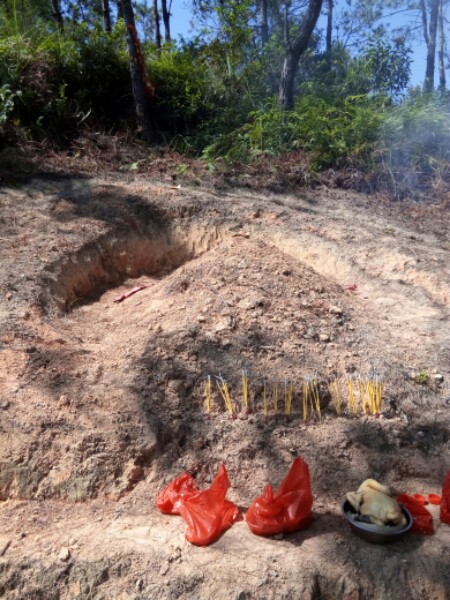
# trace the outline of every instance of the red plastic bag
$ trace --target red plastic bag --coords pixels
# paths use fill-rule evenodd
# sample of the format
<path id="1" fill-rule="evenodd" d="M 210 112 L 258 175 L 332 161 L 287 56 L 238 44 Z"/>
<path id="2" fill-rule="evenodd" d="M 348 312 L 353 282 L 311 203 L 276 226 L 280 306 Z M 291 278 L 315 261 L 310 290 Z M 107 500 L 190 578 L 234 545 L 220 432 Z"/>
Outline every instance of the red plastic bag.
<path id="1" fill-rule="evenodd" d="M 187 473 L 184 473 L 168 485 L 159 495 L 157 499 L 157 506 L 163 513 L 176 515 L 180 514 L 179 509 L 182 499 L 197 491 L 196 483 L 192 476 Z"/>
<path id="2" fill-rule="evenodd" d="M 442 491 L 442 495 L 440 507 L 440 517 L 441 521 L 450 524 L 450 470 L 445 477 Z"/>
<path id="3" fill-rule="evenodd" d="M 262 495 L 253 502 L 247 511 L 246 520 L 251 531 L 257 535 L 271 535 L 282 533 L 294 532 L 307 527 L 311 520 L 311 512 L 313 501 L 310 484 L 309 466 L 298 456 L 293 462 L 287 475 L 275 493 L 270 485 L 266 486 Z"/>
<path id="4" fill-rule="evenodd" d="M 235 504 L 225 498 L 230 484 L 225 466 L 221 465 L 217 474 L 209 489 L 205 490 L 198 490 L 194 479 L 186 473 L 177 478 L 162 491 L 157 500 L 157 506 L 162 512 L 181 515 L 187 523 L 188 527 L 185 536 L 188 541 L 199 546 L 206 546 L 218 539 L 222 532 L 232 526 L 236 522 L 243 518 Z"/>
<path id="5" fill-rule="evenodd" d="M 431 514 L 417 499 L 410 495 L 406 494 L 402 494 L 396 500 L 403 505 L 411 514 L 413 519 L 413 524 L 410 532 L 428 535 L 434 533 L 433 524 L 433 519 Z"/>
<path id="6" fill-rule="evenodd" d="M 195 545 L 206 546 L 218 539 L 222 532 L 230 527 L 236 522 L 243 519 L 237 506 L 225 497 L 230 484 L 225 466 L 221 465 L 217 474 L 209 489 L 195 492 L 184 497 L 179 505 L 179 514 L 186 520 L 188 527 L 185 536 L 188 541 Z"/>

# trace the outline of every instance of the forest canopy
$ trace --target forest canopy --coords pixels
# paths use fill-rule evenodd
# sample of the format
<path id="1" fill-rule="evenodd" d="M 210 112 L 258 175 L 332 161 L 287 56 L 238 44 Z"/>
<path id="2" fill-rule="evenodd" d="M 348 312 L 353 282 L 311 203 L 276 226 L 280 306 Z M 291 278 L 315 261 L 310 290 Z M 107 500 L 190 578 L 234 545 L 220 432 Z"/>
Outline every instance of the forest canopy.
<path id="1" fill-rule="evenodd" d="M 450 112 L 446 75 L 449 60 L 446 44 L 448 0 L 339 0 L 191 0 L 194 34 L 188 39 L 174 38 L 171 32 L 172 6 L 167 0 L 138 1 L 124 0 L 0 0 L 0 151 L 17 143 L 43 143 L 62 149 L 89 129 L 137 134 L 151 145 L 165 146 L 212 163 L 218 159 L 246 163 L 265 157 L 300 151 L 306 156 L 311 173 L 353 166 L 366 171 L 381 171 L 394 182 L 398 194 L 447 178 L 450 131 Z M 412 48 L 420 42 L 425 46 L 426 58 L 422 86 L 410 87 Z M 401 14 L 401 25 L 388 28 L 389 18 Z"/>

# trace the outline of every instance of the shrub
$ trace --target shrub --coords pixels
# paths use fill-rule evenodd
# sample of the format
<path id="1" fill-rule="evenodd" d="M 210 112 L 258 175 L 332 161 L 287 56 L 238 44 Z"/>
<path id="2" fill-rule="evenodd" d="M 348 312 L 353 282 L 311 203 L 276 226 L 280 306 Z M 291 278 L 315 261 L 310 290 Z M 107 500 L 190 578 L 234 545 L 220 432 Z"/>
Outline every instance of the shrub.
<path id="1" fill-rule="evenodd" d="M 391 108 L 384 121 L 377 150 L 377 154 L 390 184 L 390 191 L 398 198 L 408 195 L 419 196 L 429 193 L 432 187 L 441 186 L 448 190 L 450 182 L 450 106 L 447 100 L 439 95 L 432 95 L 419 93 L 410 96 L 403 103 Z"/>
<path id="2" fill-rule="evenodd" d="M 191 136 L 195 134 L 196 129 L 203 120 L 208 118 L 208 108 L 204 101 L 206 90 L 206 71 L 201 61 L 195 60 L 195 53 L 190 47 L 185 47 L 179 50 L 168 48 L 158 51 L 153 47 L 149 48 L 149 75 L 155 86 L 155 98 L 151 100 L 151 111 L 155 127 L 162 138 L 166 140 L 178 135 Z"/>
<path id="3" fill-rule="evenodd" d="M 6 112 L 6 95 L 3 101 L 3 115 L 12 123 L 26 130 L 30 138 L 37 139 L 48 138 L 61 143 L 76 133 L 80 123 L 88 117 L 95 123 L 108 127 L 115 125 L 119 120 L 132 114 L 132 101 L 128 61 L 125 47 L 123 26 L 119 26 L 110 34 L 81 25 L 65 36 L 47 31 L 40 32 L 36 29 L 33 36 L 15 35 L 0 40 L 0 85 L 9 99 Z"/>
<path id="4" fill-rule="evenodd" d="M 340 101 L 332 102 L 312 96 L 303 96 L 297 100 L 295 110 L 287 113 L 282 111 L 276 106 L 252 113 L 248 123 L 231 133 L 221 136 L 217 141 L 206 148 L 204 154 L 205 158 L 210 158 L 225 154 L 229 158 L 249 159 L 261 153 L 274 154 L 302 149 L 310 153 L 312 169 L 318 170 L 329 167 L 340 167 L 352 160 L 367 164 L 370 160 L 371 153 L 375 146 L 381 125 L 383 104 L 381 100 L 364 96 L 353 96 Z"/>

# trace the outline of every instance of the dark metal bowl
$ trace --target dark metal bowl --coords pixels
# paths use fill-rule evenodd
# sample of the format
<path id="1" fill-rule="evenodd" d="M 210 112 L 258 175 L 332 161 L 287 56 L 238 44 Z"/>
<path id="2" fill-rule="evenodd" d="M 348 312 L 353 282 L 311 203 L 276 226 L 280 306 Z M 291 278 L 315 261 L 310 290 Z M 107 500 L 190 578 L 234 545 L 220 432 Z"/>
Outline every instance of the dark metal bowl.
<path id="1" fill-rule="evenodd" d="M 357 520 L 358 514 L 347 499 L 341 505 L 342 514 L 347 520 L 353 532 L 361 538 L 370 543 L 384 544 L 399 540 L 405 534 L 410 530 L 413 524 L 413 519 L 410 513 L 402 505 L 402 511 L 407 520 L 406 525 L 389 526 L 380 526 L 364 522 Z"/>

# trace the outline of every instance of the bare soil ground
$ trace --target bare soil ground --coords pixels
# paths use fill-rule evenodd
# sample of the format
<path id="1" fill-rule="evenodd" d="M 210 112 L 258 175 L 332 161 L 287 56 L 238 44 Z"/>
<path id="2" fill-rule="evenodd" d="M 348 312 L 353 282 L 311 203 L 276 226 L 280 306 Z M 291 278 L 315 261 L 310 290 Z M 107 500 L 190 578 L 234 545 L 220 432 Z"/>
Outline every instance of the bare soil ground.
<path id="1" fill-rule="evenodd" d="M 443 600 L 450 597 L 450 528 L 439 521 L 437 507 L 432 507 L 436 534 L 427 537 L 410 534 L 389 546 L 370 545 L 354 536 L 339 511 L 343 497 L 367 477 L 378 479 L 399 492 L 440 493 L 443 477 L 450 467 L 450 246 L 448 209 L 404 203 L 396 206 L 361 195 L 324 189 L 281 195 L 240 190 L 217 191 L 171 185 L 140 176 L 108 178 L 36 179 L 23 186 L 0 188 L 0 597 L 9 600 L 286 599 L 382 599 Z M 229 496 L 244 511 L 267 483 L 278 485 L 297 454 L 309 463 L 315 500 L 313 522 L 307 530 L 274 539 L 253 536 L 244 521 L 236 524 L 208 549 L 187 544 L 183 519 L 160 514 L 154 505 L 157 495 L 167 483 L 186 470 L 195 475 L 200 487 L 209 485 L 222 461 L 232 481 Z M 327 389 L 327 381 L 372 373 L 374 367 L 384 380 L 384 403 L 380 416 L 336 414 Z M 283 415 L 283 403 L 265 419 L 262 408 L 262 381 L 296 384 L 292 415 Z M 229 383 L 238 418 L 230 419 L 216 390 L 210 417 L 206 412 L 204 389 L 206 376 L 221 373 Z M 303 421 L 299 391 L 306 376 L 316 379 L 321 390 L 322 416 Z M 248 368 L 253 414 L 246 414 L 240 403 L 241 368 Z M 119 303 L 116 298 L 138 285 L 144 288 Z"/>

